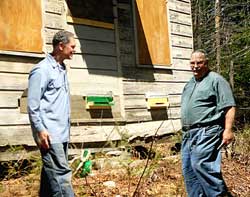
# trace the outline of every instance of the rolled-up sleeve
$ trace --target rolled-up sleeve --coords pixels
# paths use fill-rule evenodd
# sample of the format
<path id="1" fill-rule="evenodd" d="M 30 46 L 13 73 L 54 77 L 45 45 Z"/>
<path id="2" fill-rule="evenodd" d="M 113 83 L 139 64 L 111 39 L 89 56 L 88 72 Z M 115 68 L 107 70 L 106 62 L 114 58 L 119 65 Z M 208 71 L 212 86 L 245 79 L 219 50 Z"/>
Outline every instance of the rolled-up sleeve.
<path id="1" fill-rule="evenodd" d="M 32 126 L 35 130 L 37 132 L 39 132 L 46 129 L 45 128 L 43 124 L 42 125 L 41 114 L 40 105 L 41 99 L 46 88 L 46 76 L 38 66 L 31 71 L 29 76 L 28 93 L 28 105 L 27 105 L 30 122 Z"/>

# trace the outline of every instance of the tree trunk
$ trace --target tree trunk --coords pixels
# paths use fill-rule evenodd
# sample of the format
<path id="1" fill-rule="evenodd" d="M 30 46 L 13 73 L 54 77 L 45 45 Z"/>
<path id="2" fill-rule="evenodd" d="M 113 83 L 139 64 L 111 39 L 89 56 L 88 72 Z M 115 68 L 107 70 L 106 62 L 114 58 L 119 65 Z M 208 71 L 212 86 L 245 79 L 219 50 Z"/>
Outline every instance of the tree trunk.
<path id="1" fill-rule="evenodd" d="M 221 46 L 220 42 L 221 42 L 220 32 L 220 28 L 221 12 L 221 0 L 215 0 L 215 31 L 216 29 L 215 36 L 215 40 L 216 56 L 216 70 L 219 74 L 221 71 L 220 65 L 221 63 Z"/>
<path id="2" fill-rule="evenodd" d="M 232 90 L 234 90 L 234 63 L 232 59 L 230 62 L 229 77 L 229 79 Z"/>

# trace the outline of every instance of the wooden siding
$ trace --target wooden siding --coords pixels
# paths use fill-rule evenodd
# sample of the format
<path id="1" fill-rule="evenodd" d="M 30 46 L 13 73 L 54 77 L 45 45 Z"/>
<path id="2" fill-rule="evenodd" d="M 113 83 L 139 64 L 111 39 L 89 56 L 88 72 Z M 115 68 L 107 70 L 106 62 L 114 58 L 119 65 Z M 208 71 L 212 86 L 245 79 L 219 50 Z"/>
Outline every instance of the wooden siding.
<path id="1" fill-rule="evenodd" d="M 44 22 L 42 30 L 44 42 L 44 52 L 51 52 L 51 41 L 54 33 L 63 28 L 74 33 L 77 43 L 76 53 L 71 61 L 65 61 L 69 66 L 69 76 L 71 92 L 75 99 L 72 110 L 72 120 L 71 141 L 75 143 L 83 143 L 108 140 L 115 141 L 121 139 L 124 133 L 131 135 L 139 135 L 144 136 L 146 132 L 152 135 L 162 121 L 165 121 L 158 134 L 169 133 L 180 129 L 180 103 L 182 88 L 192 75 L 189 65 L 189 60 L 193 45 L 190 0 L 169 0 L 166 7 L 169 11 L 170 48 L 172 59 L 172 67 L 139 67 L 136 63 L 135 32 L 132 12 L 131 0 L 125 1 L 117 0 L 117 8 L 114 0 L 115 29 L 109 29 L 72 23 L 66 24 L 66 9 L 64 0 L 43 0 L 44 6 Z M 28 74 L 30 70 L 41 58 L 24 53 L 20 55 L 10 54 L 0 54 L 0 146 L 13 145 L 23 145 L 34 146 L 27 114 L 20 114 L 19 100 L 28 84 Z M 115 95 L 116 104 L 112 110 L 113 115 L 101 118 L 100 111 L 91 113 L 85 110 L 83 97 L 89 93 L 104 93 L 111 90 Z M 160 92 L 168 94 L 170 105 L 169 109 L 161 110 L 148 110 L 146 105 L 145 92 Z M 113 126 L 117 124 L 121 125 L 118 129 Z"/>
<path id="2" fill-rule="evenodd" d="M 147 108 L 145 95 L 141 95 L 143 94 L 139 95 L 125 95 L 124 102 L 125 100 L 124 105 L 125 109 L 145 109 Z M 180 95 L 176 95 L 172 94 L 174 95 L 168 95 L 168 97 L 170 104 L 170 108 L 176 107 L 180 107 L 180 103 L 181 97 Z M 141 101 L 143 100 L 144 102 Z"/>
<path id="3" fill-rule="evenodd" d="M 0 108 L 18 108 L 18 100 L 21 96 L 23 91 L 0 91 Z"/>
<path id="4" fill-rule="evenodd" d="M 192 74 L 190 71 L 189 60 L 193 47 L 192 29 L 191 10 L 190 1 L 172 0 L 166 2 L 169 15 L 168 19 L 170 31 L 172 63 L 171 68 L 167 69 L 152 66 L 144 67 L 137 67 L 135 59 L 136 59 L 135 40 L 133 20 L 133 16 L 131 14 L 133 7 L 123 1 L 118 1 L 118 15 L 120 54 L 120 59 L 122 67 L 123 77 L 124 106 L 126 114 L 126 119 L 128 122 L 139 121 L 150 121 L 164 118 L 169 120 L 173 119 L 180 118 L 180 96 L 185 83 L 191 78 Z M 158 92 L 168 94 L 170 102 L 170 108 L 167 110 L 155 110 L 151 111 L 147 109 L 145 98 L 145 92 Z M 180 130 L 180 124 L 178 128 Z"/>
<path id="5" fill-rule="evenodd" d="M 177 118 L 177 120 L 172 120 L 170 121 L 166 120 L 150 122 L 138 123 L 132 123 L 125 126 L 111 125 L 97 125 L 71 126 L 71 141 L 76 143 L 83 148 L 88 147 L 92 152 L 97 151 L 104 151 L 103 148 L 89 148 L 88 144 L 93 143 L 101 145 L 110 143 L 114 146 L 118 140 L 122 140 L 124 135 L 129 135 L 131 140 L 141 138 L 139 139 L 143 139 L 154 136 L 158 129 L 157 136 L 172 134 L 177 131 L 180 126 L 180 122 Z M 28 126 L 21 126 L 17 127 L 11 126 L 0 126 L 0 148 L 12 145 L 13 146 L 17 145 L 21 145 L 32 147 L 32 150 L 34 150 L 35 143 L 32 137 L 30 127 Z M 20 160 L 24 158 L 30 158 L 31 156 L 38 155 L 39 157 L 39 151 L 35 150 L 36 151 L 31 151 L 28 149 L 23 148 L 22 150 L 16 151 L 10 151 L 0 152 L 0 161 Z M 76 146 L 72 146 L 69 150 L 69 155 L 80 155 L 80 150 Z M 144 134 L 147 133 L 147 135 Z"/>
<path id="6" fill-rule="evenodd" d="M 99 28 L 90 26 L 83 25 L 79 25 L 75 24 L 77 25 L 68 25 L 67 28 L 69 31 L 75 34 L 76 38 L 81 39 L 97 40 L 107 42 L 114 43 L 115 41 L 115 39 L 114 30 L 107 29 L 103 28 Z M 96 33 L 93 33 L 94 32 Z"/>
<path id="7" fill-rule="evenodd" d="M 28 75 L 22 74 L 3 73 L 2 73 L 0 73 L 0 90 L 20 90 L 20 91 L 25 89 L 26 87 L 27 89 L 28 79 Z"/>
<path id="8" fill-rule="evenodd" d="M 116 57 L 108 56 L 97 55 L 87 54 L 75 54 L 72 61 L 64 61 L 68 64 L 69 64 L 72 69 L 77 68 L 93 69 L 104 70 L 117 70 L 117 68 Z"/>
<path id="9" fill-rule="evenodd" d="M 71 61 L 66 61 L 70 65 L 69 78 L 71 89 L 71 94 L 83 95 L 87 95 L 88 93 L 97 94 L 101 94 L 106 92 L 111 91 L 116 95 L 120 95 L 118 75 L 117 60 L 115 37 L 115 29 L 110 29 L 81 24 L 76 24 L 72 21 L 66 25 L 66 29 L 74 33 L 76 38 L 76 53 Z M 120 109 L 120 106 L 117 106 L 117 109 Z M 86 116 L 86 120 L 90 117 Z"/>
<path id="10" fill-rule="evenodd" d="M 36 62 L 40 61 L 34 58 L 27 58 L 18 57 L 7 55 L 0 55 L 0 73 L 5 73 L 28 74 L 31 69 L 34 65 Z"/>

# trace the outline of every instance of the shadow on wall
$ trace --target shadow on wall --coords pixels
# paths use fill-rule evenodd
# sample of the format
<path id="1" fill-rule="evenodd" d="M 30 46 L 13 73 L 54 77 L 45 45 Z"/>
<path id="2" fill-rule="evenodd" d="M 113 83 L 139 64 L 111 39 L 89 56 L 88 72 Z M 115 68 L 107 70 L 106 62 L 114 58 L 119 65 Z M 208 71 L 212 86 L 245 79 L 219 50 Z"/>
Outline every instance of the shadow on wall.
<path id="1" fill-rule="evenodd" d="M 152 69 L 136 68 L 136 60 L 133 17 L 133 13 L 132 9 L 117 8 L 118 29 L 115 29 L 114 18 L 116 18 L 113 13 L 114 8 L 111 0 L 90 0 L 80 1 L 66 0 L 69 9 L 68 18 L 69 18 L 68 23 L 75 32 L 77 39 L 76 53 L 70 64 L 72 68 L 87 68 L 90 74 L 111 76 L 118 77 L 119 73 L 118 72 L 117 54 L 116 47 L 119 47 L 122 77 L 131 79 L 151 81 L 155 81 Z M 138 32 L 140 39 L 139 43 L 142 43 L 144 47 L 141 53 L 140 57 L 144 57 L 145 61 L 148 65 L 152 64 L 144 32 L 142 27 L 138 28 Z M 142 26 L 141 21 L 138 15 L 137 26 Z M 126 1 L 128 7 L 131 7 L 131 1 Z M 119 43 L 116 43 L 116 35 L 119 35 Z M 87 7 L 88 12 L 85 11 Z"/>

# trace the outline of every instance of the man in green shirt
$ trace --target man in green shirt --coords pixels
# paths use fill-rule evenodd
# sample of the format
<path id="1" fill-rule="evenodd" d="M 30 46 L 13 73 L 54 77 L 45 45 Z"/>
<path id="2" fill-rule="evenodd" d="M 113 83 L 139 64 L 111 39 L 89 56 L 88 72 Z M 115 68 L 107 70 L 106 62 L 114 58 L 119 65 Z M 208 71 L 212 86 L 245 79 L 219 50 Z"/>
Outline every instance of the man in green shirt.
<path id="1" fill-rule="evenodd" d="M 207 197 L 224 196 L 228 196 L 227 188 L 221 174 L 221 153 L 220 149 L 223 145 L 227 145 L 233 140 L 234 136 L 232 130 L 235 114 L 235 101 L 230 87 L 227 81 L 220 75 L 209 70 L 208 66 L 208 62 L 205 51 L 201 50 L 197 50 L 192 53 L 190 63 L 193 74 L 194 75 L 186 85 L 183 91 L 181 105 L 182 129 L 183 133 L 182 150 L 182 167 L 184 179 L 188 196 L 192 197 L 209 196 Z"/>

